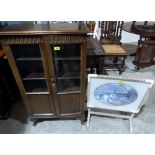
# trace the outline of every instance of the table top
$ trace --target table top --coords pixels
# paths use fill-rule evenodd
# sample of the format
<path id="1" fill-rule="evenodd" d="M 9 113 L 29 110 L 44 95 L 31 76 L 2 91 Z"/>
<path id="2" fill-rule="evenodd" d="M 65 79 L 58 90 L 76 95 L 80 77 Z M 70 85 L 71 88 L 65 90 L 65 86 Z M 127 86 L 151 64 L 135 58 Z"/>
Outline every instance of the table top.
<path id="1" fill-rule="evenodd" d="M 140 30 L 139 28 L 139 31 L 134 31 L 131 26 L 132 24 L 132 22 L 125 22 L 122 29 L 123 30 L 127 32 L 139 35 L 146 37 L 150 37 L 148 36 L 152 37 L 150 36 L 154 37 L 155 36 L 155 32 L 153 29 L 151 32 L 151 30 L 147 28 L 146 29 L 142 29 Z M 144 22 L 136 22 L 135 25 L 138 26 L 143 26 L 144 24 Z M 155 23 L 155 22 L 149 22 L 148 21 L 147 26 L 153 26 Z"/>
<path id="2" fill-rule="evenodd" d="M 45 24 L 38 24 L 30 23 L 28 24 L 15 24 L 9 25 L 0 29 L 0 35 L 31 35 L 48 34 L 86 34 L 87 32 L 87 30 L 85 24 L 81 23 L 63 23 Z"/>
<path id="3" fill-rule="evenodd" d="M 123 30 L 130 33 L 134 33 L 131 29 L 132 22 L 125 22 L 122 29 Z"/>
<path id="4" fill-rule="evenodd" d="M 87 42 L 88 54 L 86 55 L 90 56 L 94 56 L 92 57 L 96 56 L 94 57 L 102 56 L 106 53 L 105 52 L 102 47 L 100 42 L 95 38 L 96 39 L 92 38 L 89 38 Z"/>

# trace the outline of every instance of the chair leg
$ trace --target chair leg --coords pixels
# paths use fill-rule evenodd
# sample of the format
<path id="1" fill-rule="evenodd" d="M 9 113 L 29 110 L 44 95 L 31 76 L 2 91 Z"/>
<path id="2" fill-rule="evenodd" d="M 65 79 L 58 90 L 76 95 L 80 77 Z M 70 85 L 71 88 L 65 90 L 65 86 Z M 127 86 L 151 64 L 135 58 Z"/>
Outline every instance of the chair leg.
<path id="1" fill-rule="evenodd" d="M 123 71 L 123 70 L 121 65 L 117 65 L 117 68 L 119 72 L 119 75 L 121 75 Z"/>
<path id="2" fill-rule="evenodd" d="M 93 74 L 97 74 L 97 69 L 95 68 L 93 68 Z"/>
<path id="3" fill-rule="evenodd" d="M 119 73 L 119 74 L 123 74 L 122 73 L 125 69 L 125 61 L 126 57 L 122 57 L 123 61 L 122 59 L 122 63 L 117 66 Z"/>
<path id="4" fill-rule="evenodd" d="M 87 124 L 85 125 L 89 126 L 90 120 L 90 108 L 88 108 L 88 113 L 87 120 Z"/>

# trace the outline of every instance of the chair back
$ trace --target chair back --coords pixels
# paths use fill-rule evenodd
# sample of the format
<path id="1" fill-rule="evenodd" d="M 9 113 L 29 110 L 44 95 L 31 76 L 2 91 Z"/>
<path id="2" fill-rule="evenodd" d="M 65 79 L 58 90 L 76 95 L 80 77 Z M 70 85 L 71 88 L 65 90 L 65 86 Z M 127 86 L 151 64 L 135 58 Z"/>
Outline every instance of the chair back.
<path id="1" fill-rule="evenodd" d="M 106 44 L 121 44 L 120 40 L 121 40 L 122 29 L 124 22 L 122 21 L 102 21 L 101 24 L 101 35 L 100 39 L 101 43 Z"/>

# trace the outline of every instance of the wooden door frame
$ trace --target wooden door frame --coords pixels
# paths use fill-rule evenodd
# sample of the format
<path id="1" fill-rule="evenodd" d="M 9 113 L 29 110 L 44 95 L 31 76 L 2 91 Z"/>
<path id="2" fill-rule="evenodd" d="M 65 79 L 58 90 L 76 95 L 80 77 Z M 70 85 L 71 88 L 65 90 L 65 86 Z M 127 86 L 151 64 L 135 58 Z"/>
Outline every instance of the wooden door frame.
<path id="1" fill-rule="evenodd" d="M 11 50 L 10 47 L 11 44 L 7 44 L 3 43 L 2 46 L 6 53 L 7 58 L 11 69 L 13 73 L 13 75 L 17 84 L 18 87 L 21 95 L 23 99 L 25 104 L 26 104 L 26 107 L 30 115 L 32 112 L 32 108 L 30 103 L 28 99 L 26 93 L 25 95 L 25 91 L 23 83 L 20 75 L 15 61 Z"/>
<path id="2" fill-rule="evenodd" d="M 27 39 L 27 41 L 21 42 L 13 39 L 13 36 L 12 39 L 5 43 L 3 43 L 1 44 L 3 48 L 6 52 L 6 56 L 7 56 L 10 67 L 12 71 L 18 87 L 20 91 L 20 93 L 23 99 L 27 109 L 29 113 L 29 114 L 33 114 L 33 113 L 32 109 L 31 104 L 26 94 L 24 86 L 20 75 L 13 55 L 11 50 L 10 45 L 16 45 L 27 44 L 25 45 L 35 44 L 39 46 L 40 54 L 41 54 L 42 62 L 45 74 L 46 82 L 48 88 L 50 101 L 51 110 L 54 115 L 56 114 L 55 106 L 54 105 L 53 98 L 50 86 L 50 78 L 47 64 L 46 60 L 47 58 L 46 53 L 44 47 L 44 45 L 41 40 L 41 36 L 39 40 L 39 43 L 37 39 L 36 38 L 36 42 L 32 42 Z M 19 39 L 20 41 L 20 38 Z"/>
<path id="3" fill-rule="evenodd" d="M 53 60 L 53 55 L 51 53 L 51 48 L 50 43 L 45 42 L 44 45 L 46 56 L 46 60 L 48 65 L 47 69 L 48 67 L 49 77 L 49 89 L 51 90 L 51 94 L 53 98 L 55 106 L 56 113 L 59 117 L 60 113 L 60 111 L 59 106 L 60 108 L 59 101 L 59 100 L 57 96 L 56 81 L 55 73 L 54 70 L 55 72 Z"/>
<path id="4" fill-rule="evenodd" d="M 87 78 L 86 77 L 87 73 L 86 68 L 86 64 L 87 60 L 86 62 L 87 54 L 87 42 L 85 42 L 81 44 L 81 79 L 80 83 L 81 87 L 81 91 L 80 104 L 80 108 L 81 112 L 84 112 L 86 96 L 86 82 Z"/>
<path id="5" fill-rule="evenodd" d="M 51 81 L 51 88 L 53 93 L 53 97 L 56 109 L 57 115 L 61 116 L 60 111 L 60 105 L 59 98 L 57 93 L 56 82 L 56 78 L 54 65 L 53 60 L 53 55 L 51 54 L 52 48 L 51 50 L 51 45 L 58 44 L 80 44 L 80 54 L 81 52 L 80 60 L 81 58 L 80 65 L 80 78 L 81 76 L 80 85 L 80 92 L 81 90 L 80 97 L 80 111 L 79 111 L 83 116 L 84 112 L 85 104 L 84 104 L 86 96 L 86 65 L 87 47 L 87 36 L 85 35 L 86 36 L 81 35 L 77 37 L 77 39 L 76 40 L 76 35 L 74 36 L 74 40 L 72 40 L 73 35 L 68 35 L 67 37 L 62 35 L 63 36 L 56 37 L 56 42 L 54 39 L 54 35 L 50 35 L 48 36 L 44 36 L 44 44 L 47 55 L 47 61 L 50 75 Z M 60 41 L 59 39 L 60 37 Z"/>
<path id="6" fill-rule="evenodd" d="M 40 43 L 39 45 L 41 56 L 44 69 L 45 74 L 46 82 L 48 88 L 51 105 L 50 103 L 51 107 L 51 109 L 52 109 L 54 114 L 56 114 L 56 110 L 53 98 L 53 97 L 52 93 L 53 95 L 51 88 L 50 76 L 48 66 L 47 60 L 46 62 L 48 55 L 47 56 L 46 51 L 44 47 L 44 43 Z"/>

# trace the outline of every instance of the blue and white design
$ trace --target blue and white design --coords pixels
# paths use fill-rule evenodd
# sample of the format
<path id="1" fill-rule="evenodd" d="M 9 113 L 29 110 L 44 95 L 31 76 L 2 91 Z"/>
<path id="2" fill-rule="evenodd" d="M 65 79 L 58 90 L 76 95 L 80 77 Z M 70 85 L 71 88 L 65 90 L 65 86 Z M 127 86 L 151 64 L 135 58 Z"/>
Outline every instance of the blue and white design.
<path id="1" fill-rule="evenodd" d="M 137 92 L 135 88 L 134 90 L 134 88 L 130 86 L 125 84 L 115 83 L 108 83 L 101 85 L 96 88 L 94 92 L 94 95 L 97 100 L 102 103 L 108 105 L 120 106 L 130 104 L 134 102 L 138 97 L 138 93 Z"/>

